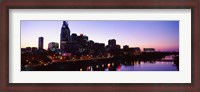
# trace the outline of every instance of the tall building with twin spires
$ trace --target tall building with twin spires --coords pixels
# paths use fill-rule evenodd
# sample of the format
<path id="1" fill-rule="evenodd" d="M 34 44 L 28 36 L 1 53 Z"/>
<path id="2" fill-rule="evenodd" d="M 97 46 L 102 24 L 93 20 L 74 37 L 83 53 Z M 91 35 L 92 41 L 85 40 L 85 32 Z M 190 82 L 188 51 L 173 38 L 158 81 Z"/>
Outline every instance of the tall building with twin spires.
<path id="1" fill-rule="evenodd" d="M 62 51 L 66 52 L 67 48 L 67 44 L 70 43 L 70 30 L 68 26 L 68 23 L 65 21 L 63 21 L 63 24 L 61 29 L 60 40 L 60 47 L 61 51 Z"/>

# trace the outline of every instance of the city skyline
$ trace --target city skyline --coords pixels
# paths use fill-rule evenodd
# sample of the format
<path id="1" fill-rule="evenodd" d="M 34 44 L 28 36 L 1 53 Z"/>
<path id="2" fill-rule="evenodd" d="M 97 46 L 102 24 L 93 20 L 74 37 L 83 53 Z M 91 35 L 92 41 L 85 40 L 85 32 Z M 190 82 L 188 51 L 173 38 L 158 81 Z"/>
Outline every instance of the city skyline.
<path id="1" fill-rule="evenodd" d="M 89 37 L 89 40 L 93 40 L 94 42 L 105 43 L 107 46 L 109 38 L 110 39 L 116 39 L 116 43 L 120 45 L 122 49 L 123 45 L 129 45 L 129 47 L 140 47 L 141 49 L 146 48 L 154 48 L 158 51 L 179 51 L 179 21 L 107 21 L 103 20 L 105 21 L 68 21 L 69 26 L 71 33 L 75 33 L 78 35 L 83 34 Z M 44 37 L 44 49 L 48 49 L 48 43 L 53 42 L 58 42 L 60 46 L 60 34 L 63 21 L 36 21 L 32 20 L 34 21 L 21 21 L 21 48 L 30 47 L 38 47 L 38 37 Z"/>

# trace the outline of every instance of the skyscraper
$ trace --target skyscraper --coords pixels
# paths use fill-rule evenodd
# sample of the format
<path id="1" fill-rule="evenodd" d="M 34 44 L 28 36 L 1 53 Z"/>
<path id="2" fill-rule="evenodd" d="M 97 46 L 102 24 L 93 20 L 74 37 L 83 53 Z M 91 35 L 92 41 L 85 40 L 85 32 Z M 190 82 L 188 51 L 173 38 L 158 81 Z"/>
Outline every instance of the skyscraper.
<path id="1" fill-rule="evenodd" d="M 71 42 L 73 43 L 77 43 L 78 41 L 78 39 L 77 34 L 73 33 L 71 36 Z"/>
<path id="2" fill-rule="evenodd" d="M 70 41 L 70 30 L 68 26 L 68 23 L 65 21 L 63 21 L 63 24 L 61 29 L 60 40 L 60 48 L 62 51 L 66 51 L 67 47 L 67 43 L 71 42 Z"/>
<path id="3" fill-rule="evenodd" d="M 113 48 L 117 47 L 116 46 L 116 40 L 115 39 L 111 39 L 108 41 L 108 45 Z"/>
<path id="4" fill-rule="evenodd" d="M 38 46 L 39 50 L 43 49 L 43 39 L 44 41 L 43 37 L 39 37 Z"/>

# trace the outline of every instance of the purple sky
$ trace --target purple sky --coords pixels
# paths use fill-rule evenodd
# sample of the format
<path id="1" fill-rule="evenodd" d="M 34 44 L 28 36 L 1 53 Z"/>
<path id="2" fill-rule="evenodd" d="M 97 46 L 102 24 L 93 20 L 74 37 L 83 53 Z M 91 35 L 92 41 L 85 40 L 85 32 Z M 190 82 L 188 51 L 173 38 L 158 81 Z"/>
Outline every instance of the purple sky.
<path id="1" fill-rule="evenodd" d="M 98 20 L 92 21 L 88 21 L 82 20 L 84 21 L 68 21 L 70 30 L 71 30 L 71 33 L 77 33 L 77 35 L 83 34 L 88 36 L 90 41 L 91 40 L 92 40 L 96 42 L 108 44 L 108 40 L 111 39 L 116 39 L 117 44 L 121 45 L 121 49 L 124 45 L 129 45 L 129 47 L 140 47 L 141 49 L 146 48 L 154 48 L 158 51 L 179 51 L 179 21 L 120 21 L 112 21 L 106 20 L 96 21 Z M 51 42 L 56 42 L 60 43 L 60 36 L 61 28 L 63 21 L 30 21 L 24 20 L 26 21 L 21 21 L 21 47 L 24 48 L 29 46 L 32 47 L 38 47 L 38 37 L 42 36 L 43 38 L 44 36 L 44 49 L 48 49 L 48 43 Z"/>

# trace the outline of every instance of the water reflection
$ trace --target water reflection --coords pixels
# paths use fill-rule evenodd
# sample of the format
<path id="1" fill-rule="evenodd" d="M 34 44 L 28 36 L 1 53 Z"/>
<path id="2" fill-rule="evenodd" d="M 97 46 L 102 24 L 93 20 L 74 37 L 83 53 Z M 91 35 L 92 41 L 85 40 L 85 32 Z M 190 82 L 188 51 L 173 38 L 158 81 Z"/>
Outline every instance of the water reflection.
<path id="1" fill-rule="evenodd" d="M 160 59 L 162 60 L 150 61 L 124 61 L 118 62 L 106 63 L 99 65 L 83 67 L 83 71 L 178 71 L 179 69 L 179 62 L 175 60 L 177 59 L 172 58 L 172 56 L 169 56 L 165 58 Z"/>
<path id="2" fill-rule="evenodd" d="M 173 71 L 177 70 L 175 66 L 173 66 L 173 62 L 168 62 L 156 61 L 155 63 L 147 62 L 146 63 L 142 61 L 141 60 L 140 64 L 137 64 L 133 66 L 128 66 L 122 65 L 120 70 L 123 71 Z"/>
<path id="3" fill-rule="evenodd" d="M 128 58 L 115 58 L 111 59 L 95 60 L 89 60 L 77 62 L 54 62 L 46 66 L 29 67 L 25 69 L 31 71 L 69 71 L 179 71 L 179 60 L 178 56 L 166 56 L 168 57 L 154 60 L 140 60 Z"/>

